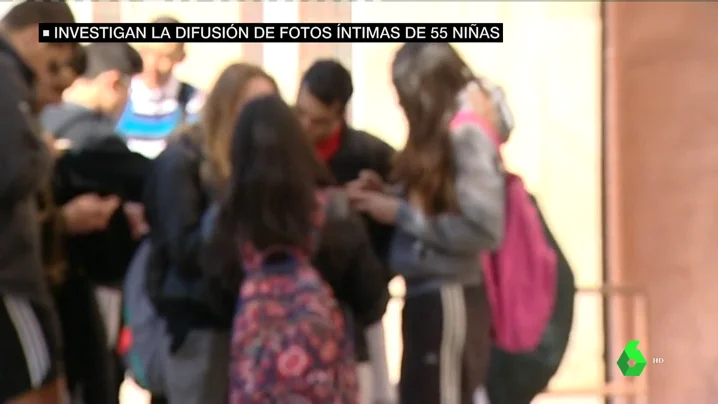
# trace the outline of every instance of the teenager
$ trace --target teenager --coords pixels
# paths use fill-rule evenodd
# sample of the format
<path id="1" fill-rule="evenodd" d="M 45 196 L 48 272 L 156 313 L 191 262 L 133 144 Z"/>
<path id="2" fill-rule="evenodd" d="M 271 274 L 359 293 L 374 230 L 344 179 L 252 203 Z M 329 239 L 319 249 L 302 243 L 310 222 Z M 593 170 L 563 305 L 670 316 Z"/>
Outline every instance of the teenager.
<path id="1" fill-rule="evenodd" d="M 37 99 L 37 95 L 54 93 L 49 89 L 57 84 L 59 75 L 69 64 L 78 45 L 39 43 L 39 23 L 69 24 L 76 22 L 69 6 L 63 2 L 46 2 L 24 1 L 13 6 L 0 21 L 0 113 L 3 121 L 0 138 L 0 219 L 4 225 L 0 229 L 0 359 L 0 402 L 18 404 L 39 402 L 48 403 L 60 403 L 65 397 L 65 390 L 55 312 L 44 272 L 39 233 L 40 212 L 37 207 L 36 198 L 49 174 L 51 162 L 51 156 L 37 125 L 36 114 L 43 106 Z M 43 102 L 58 102 L 58 98 L 47 97 Z"/>
<path id="2" fill-rule="evenodd" d="M 202 284 L 202 266 L 200 259 L 203 248 L 201 218 L 223 188 L 230 174 L 229 149 L 230 136 L 238 114 L 249 100 L 260 95 L 278 92 L 274 80 L 260 68 L 249 64 L 237 63 L 229 66 L 222 72 L 209 94 L 199 120 L 170 138 L 167 147 L 155 160 L 145 196 L 145 213 L 150 229 L 152 249 L 148 279 L 148 292 L 160 316 L 166 320 L 168 334 L 167 349 L 169 353 L 165 368 L 167 400 L 173 404 L 213 404 L 226 402 L 227 386 L 226 374 L 229 344 L 229 320 L 217 317 L 210 306 L 192 291 L 198 290 L 190 285 Z"/>
<path id="3" fill-rule="evenodd" d="M 83 46 L 77 46 L 71 59 L 68 64 L 59 68 L 57 73 L 53 78 L 52 85 L 40 86 L 35 86 L 36 94 L 35 99 L 36 103 L 40 108 L 60 102 L 64 91 L 86 70 L 86 56 Z"/>
<path id="4" fill-rule="evenodd" d="M 232 171 L 226 190 L 227 194 L 221 203 L 215 240 L 221 247 L 211 253 L 222 260 L 221 270 L 226 280 L 223 284 L 230 296 L 237 298 L 245 273 L 237 248 L 247 241 L 261 251 L 274 245 L 297 247 L 313 258 L 314 266 L 332 289 L 338 301 L 348 308 L 348 315 L 355 317 L 358 324 L 374 325 L 381 322 L 388 299 L 384 270 L 374 253 L 362 219 L 350 210 L 345 194 L 340 190 L 329 191 L 335 183 L 330 173 L 316 157 L 291 109 L 277 96 L 266 96 L 250 102 L 239 117 L 231 148 Z M 326 392 L 332 397 L 343 396 L 342 402 L 355 403 L 356 396 L 333 384 L 337 391 Z M 314 197 L 322 191 L 338 193 L 336 198 L 329 197 L 329 206 L 321 207 Z M 318 209 L 325 211 L 326 217 L 323 226 L 319 228 L 311 221 Z M 352 379 L 356 369 L 350 367 L 345 375 L 334 375 L 340 378 Z M 307 244 L 315 230 L 317 235 L 315 248 Z M 287 396 L 272 396 L 273 401 L 282 402 Z M 287 384 L 286 391 L 291 392 L 297 385 Z M 235 308 L 230 303 L 226 309 L 231 313 Z M 299 395 L 312 393 L 304 391 Z"/>
<path id="5" fill-rule="evenodd" d="M 381 222 L 396 225 L 390 256 L 391 267 L 406 279 L 406 298 L 403 311 L 402 332 L 404 345 L 400 386 L 401 403 L 456 404 L 484 402 L 486 371 L 490 347 L 490 325 L 489 310 L 483 285 L 479 253 L 493 249 L 500 244 L 504 223 L 504 180 L 496 149 L 487 131 L 496 128 L 495 110 L 489 97 L 479 89 L 469 68 L 453 48 L 447 43 L 404 44 L 397 53 L 392 66 L 393 82 L 408 122 L 409 130 L 406 146 L 397 156 L 391 177 L 397 185 L 395 194 L 386 194 L 379 190 L 353 193 L 355 206 Z M 488 121 L 487 126 L 465 125 L 456 131 L 449 128 L 451 119 L 465 102 L 479 118 Z"/>
<path id="6" fill-rule="evenodd" d="M 65 152 L 56 160 L 53 178 L 53 195 L 55 204 L 63 204 L 76 197 L 101 199 L 100 194 L 111 194 L 124 201 L 125 210 L 115 210 L 103 231 L 87 235 L 65 237 L 63 241 L 67 263 L 67 275 L 56 289 L 57 306 L 61 316 L 68 370 L 68 383 L 71 391 L 84 397 L 84 402 L 116 402 L 120 386 L 124 379 L 124 371 L 114 353 L 120 323 L 121 283 L 130 258 L 137 245 L 137 238 L 143 230 L 133 228 L 131 219 L 136 219 L 132 210 L 137 210 L 149 161 L 143 157 L 130 152 L 122 139 L 115 132 L 115 124 L 127 101 L 129 84 L 132 77 L 142 71 L 142 59 L 136 50 L 126 43 L 89 44 L 84 50 L 84 69 L 64 94 L 64 103 L 46 108 L 42 115 L 43 128 L 64 144 Z M 102 364 L 115 362 L 119 365 L 104 370 Z M 75 59 L 78 69 L 82 61 Z"/>
<path id="7" fill-rule="evenodd" d="M 142 60 L 138 52 L 127 43 L 99 44 L 89 44 L 84 50 L 86 69 L 64 93 L 64 103 L 47 108 L 42 115 L 44 129 L 52 133 L 57 138 L 66 139 L 73 150 L 82 149 L 85 145 L 107 137 L 116 137 L 115 124 L 122 113 L 128 98 L 128 90 L 133 76 L 142 72 Z"/>
<path id="8" fill-rule="evenodd" d="M 337 61 L 328 59 L 315 62 L 303 75 L 295 107 L 304 130 L 319 159 L 325 163 L 340 185 L 344 185 L 360 176 L 362 171 L 369 170 L 379 174 L 383 180 L 388 180 L 392 159 L 395 153 L 394 149 L 386 143 L 366 132 L 352 128 L 346 121 L 346 109 L 353 93 L 353 83 L 349 71 Z M 359 364 L 359 377 L 362 403 L 389 399 L 394 395 L 389 382 L 388 373 L 384 351 L 384 332 L 382 323 L 377 323 L 374 328 L 365 330 L 361 323 L 356 328 L 356 347 Z M 366 218 L 366 222 L 375 252 L 384 261 L 393 229 Z M 384 277 L 388 283 L 392 276 L 386 271 Z M 365 334 L 371 336 L 371 344 L 367 345 Z"/>
<path id="9" fill-rule="evenodd" d="M 178 79 L 174 72 L 175 66 L 183 61 L 186 55 L 184 43 L 146 43 L 137 45 L 144 63 L 142 73 L 132 80 L 130 91 L 130 97 L 123 114 L 117 124 L 117 131 L 124 135 L 132 149 L 151 158 L 156 157 L 165 146 L 167 137 L 183 123 L 195 121 L 202 102 L 202 93 L 192 85 Z M 164 16 L 151 21 L 160 24 L 176 24 L 180 22 L 172 17 Z"/>

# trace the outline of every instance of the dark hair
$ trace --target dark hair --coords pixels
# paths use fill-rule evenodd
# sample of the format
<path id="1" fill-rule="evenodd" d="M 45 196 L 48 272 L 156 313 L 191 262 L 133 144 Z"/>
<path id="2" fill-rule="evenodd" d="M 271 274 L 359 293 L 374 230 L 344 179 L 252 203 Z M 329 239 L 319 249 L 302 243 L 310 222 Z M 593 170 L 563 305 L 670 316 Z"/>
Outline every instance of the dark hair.
<path id="1" fill-rule="evenodd" d="M 10 30 L 17 30 L 26 28 L 39 23 L 47 23 L 64 24 L 75 23 L 75 18 L 68 4 L 62 0 L 50 1 L 25 0 L 13 6 L 4 16 L 1 21 L 4 26 Z"/>
<path id="2" fill-rule="evenodd" d="M 301 128 L 300 124 L 293 111 L 279 96 L 266 96 L 250 101 L 244 108 L 238 119 L 233 135 L 231 150 L 232 173 L 228 184 L 226 198 L 222 206 L 222 223 L 231 224 L 231 233 L 241 242 L 251 242 L 260 250 L 275 245 L 305 247 L 312 228 L 312 216 L 316 208 L 315 192 L 317 188 L 330 185 L 333 181 L 325 166 L 318 161 Z"/>
<path id="3" fill-rule="evenodd" d="M 308 89 L 311 94 L 326 106 L 338 105 L 341 112 L 343 112 L 353 93 L 353 85 L 350 73 L 345 67 L 336 60 L 328 59 L 324 59 L 315 62 L 304 74 L 301 83 Z"/>
<path id="4" fill-rule="evenodd" d="M 449 131 L 449 124 L 457 110 L 457 97 L 462 89 L 474 78 L 471 71 L 452 46 L 446 43 L 406 43 L 398 51 L 392 65 L 393 82 L 408 122 L 409 131 L 405 148 L 397 154 L 391 179 L 400 183 L 420 197 L 427 213 L 437 213 L 445 211 L 456 211 L 458 207 L 454 182 L 456 171 L 454 156 Z"/>
<path id="5" fill-rule="evenodd" d="M 158 24 L 180 24 L 179 20 L 173 17 L 165 15 L 161 16 L 158 16 L 149 23 Z"/>
<path id="6" fill-rule="evenodd" d="M 69 62 L 69 67 L 71 68 L 75 75 L 80 76 L 84 75 L 87 68 L 88 63 L 87 58 L 87 54 L 84 46 L 78 46 Z"/>
<path id="7" fill-rule="evenodd" d="M 124 75 L 132 76 L 141 72 L 143 68 L 143 63 L 140 54 L 130 45 L 126 43 L 92 43 L 85 47 L 86 68 L 84 71 L 84 76 L 90 78 L 94 78 L 101 74 L 109 71 L 116 70 Z"/>
<path id="8" fill-rule="evenodd" d="M 212 238 L 207 255 L 209 272 L 223 280 L 226 285 L 237 285 L 242 276 L 238 248 L 243 242 L 251 242 L 259 251 L 275 245 L 306 247 L 312 227 L 312 216 L 316 208 L 315 191 L 319 188 L 334 185 L 334 180 L 328 170 L 317 158 L 302 131 L 299 121 L 290 107 L 278 96 L 265 96 L 250 101 L 241 112 L 233 134 L 231 153 L 232 172 L 220 205 L 216 231 Z"/>

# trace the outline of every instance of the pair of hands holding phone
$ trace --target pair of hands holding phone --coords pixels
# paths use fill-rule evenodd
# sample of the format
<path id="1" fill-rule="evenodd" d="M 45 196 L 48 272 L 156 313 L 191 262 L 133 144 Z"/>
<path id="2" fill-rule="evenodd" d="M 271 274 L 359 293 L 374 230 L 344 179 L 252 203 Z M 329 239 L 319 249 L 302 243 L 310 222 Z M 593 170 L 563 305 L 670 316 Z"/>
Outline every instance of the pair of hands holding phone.
<path id="1" fill-rule="evenodd" d="M 402 200 L 387 193 L 387 186 L 382 179 L 375 171 L 365 170 L 360 173 L 359 178 L 347 184 L 347 193 L 354 208 L 360 212 L 367 214 L 378 222 L 385 224 L 395 224 L 398 211 Z M 485 119 L 496 129 L 498 128 L 498 115 L 494 103 L 476 81 L 468 84 L 459 96 L 459 107 L 463 109 L 469 109 Z"/>
<path id="2" fill-rule="evenodd" d="M 391 195 L 386 192 L 386 185 L 381 177 L 375 172 L 371 170 L 363 170 L 357 178 L 346 185 L 346 191 L 353 207 L 358 211 L 368 215 L 378 222 L 389 225 L 395 223 L 398 210 L 402 200 Z"/>
<path id="3" fill-rule="evenodd" d="M 116 195 L 103 197 L 93 193 L 89 193 L 77 196 L 62 206 L 62 214 L 68 233 L 76 235 L 87 234 L 105 230 L 114 214 L 121 206 L 129 223 L 133 238 L 138 239 L 149 232 L 149 228 L 144 217 L 144 208 L 142 204 L 131 202 L 122 202 Z"/>
<path id="4" fill-rule="evenodd" d="M 62 206 L 61 210 L 66 229 L 69 234 L 76 235 L 88 234 L 105 230 L 114 214 L 121 206 L 129 223 L 133 238 L 137 240 L 149 232 L 149 227 L 145 220 L 143 204 L 133 202 L 123 202 L 115 195 L 103 197 L 93 193 L 88 193 L 77 196 Z M 70 141 L 63 139 L 56 139 L 51 133 L 47 133 L 43 136 L 47 146 L 54 158 L 58 158 L 71 147 Z"/>

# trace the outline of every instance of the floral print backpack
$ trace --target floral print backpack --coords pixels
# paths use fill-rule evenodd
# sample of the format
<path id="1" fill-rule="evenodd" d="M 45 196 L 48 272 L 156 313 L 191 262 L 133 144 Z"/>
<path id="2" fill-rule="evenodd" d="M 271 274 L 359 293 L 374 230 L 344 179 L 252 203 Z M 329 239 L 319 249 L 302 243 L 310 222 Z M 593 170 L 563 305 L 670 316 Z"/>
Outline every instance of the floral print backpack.
<path id="1" fill-rule="evenodd" d="M 297 248 L 277 247 L 258 252 L 252 245 L 245 245 L 241 252 L 245 275 L 241 288 L 233 325 L 230 364 L 230 404 L 271 404 L 275 403 L 298 404 L 352 404 L 358 402 L 358 389 L 352 342 L 345 326 L 344 314 L 330 287 L 312 265 L 310 254 Z M 315 220 L 318 229 L 324 221 L 324 208 Z M 322 206 L 327 206 L 326 199 L 321 196 Z"/>

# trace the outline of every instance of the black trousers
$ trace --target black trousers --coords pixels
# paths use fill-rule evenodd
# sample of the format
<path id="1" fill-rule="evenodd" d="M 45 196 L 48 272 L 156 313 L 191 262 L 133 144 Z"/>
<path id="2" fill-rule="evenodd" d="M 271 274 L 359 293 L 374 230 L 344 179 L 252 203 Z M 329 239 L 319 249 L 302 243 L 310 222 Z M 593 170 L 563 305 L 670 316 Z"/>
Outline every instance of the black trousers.
<path id="1" fill-rule="evenodd" d="M 484 384 L 487 372 L 490 349 L 490 312 L 483 286 L 463 286 L 454 284 L 442 286 L 439 290 L 408 297 L 404 305 L 402 330 L 404 345 L 399 391 L 401 404 L 472 404 L 475 390 Z"/>
<path id="2" fill-rule="evenodd" d="M 114 384 L 114 378 L 112 357 L 107 348 L 107 338 L 101 314 L 97 304 L 91 282 L 84 276 L 74 273 L 69 275 L 61 285 L 54 285 L 54 297 L 59 316 L 62 332 L 63 348 L 62 353 L 64 360 L 68 388 L 71 393 L 86 403 L 104 403 L 111 404 L 115 402 L 117 393 Z"/>
<path id="3" fill-rule="evenodd" d="M 47 308 L 20 297 L 8 295 L 0 295 L 0 403 L 4 403 L 15 397 L 42 387 L 46 384 L 55 380 L 60 374 L 61 367 L 60 340 L 57 324 L 56 315 L 51 308 Z"/>

